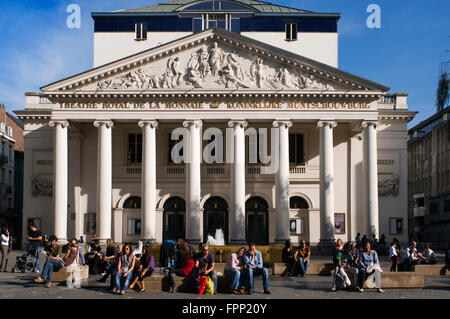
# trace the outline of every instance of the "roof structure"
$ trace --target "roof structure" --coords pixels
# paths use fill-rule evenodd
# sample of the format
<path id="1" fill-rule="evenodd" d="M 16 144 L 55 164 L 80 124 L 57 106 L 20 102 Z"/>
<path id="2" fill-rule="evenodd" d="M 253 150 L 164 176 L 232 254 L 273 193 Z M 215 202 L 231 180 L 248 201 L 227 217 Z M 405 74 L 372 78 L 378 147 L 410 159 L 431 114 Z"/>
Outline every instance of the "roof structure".
<path id="1" fill-rule="evenodd" d="M 117 13 L 168 13 L 175 12 L 182 7 L 192 3 L 201 2 L 198 0 L 174 0 L 172 1 L 164 2 L 154 5 L 137 8 L 133 9 L 125 10 L 118 11 Z M 284 6 L 276 5 L 266 2 L 254 0 L 233 0 L 230 2 L 235 2 L 243 4 L 252 8 L 261 13 L 312 13 L 314 12 L 298 9 L 292 8 Z"/>

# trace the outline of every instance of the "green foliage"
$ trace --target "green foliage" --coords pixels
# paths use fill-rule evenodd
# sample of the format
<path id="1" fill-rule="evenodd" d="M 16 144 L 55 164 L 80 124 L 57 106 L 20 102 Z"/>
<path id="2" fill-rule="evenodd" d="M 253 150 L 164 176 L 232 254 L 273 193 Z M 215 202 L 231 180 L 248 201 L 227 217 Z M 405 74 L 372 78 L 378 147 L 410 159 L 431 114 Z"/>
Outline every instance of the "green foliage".
<path id="1" fill-rule="evenodd" d="M 439 79 L 438 86 L 436 93 L 436 100 L 437 112 L 438 112 L 442 111 L 447 104 L 449 100 L 449 92 L 450 80 L 448 75 L 446 72 L 442 72 Z"/>

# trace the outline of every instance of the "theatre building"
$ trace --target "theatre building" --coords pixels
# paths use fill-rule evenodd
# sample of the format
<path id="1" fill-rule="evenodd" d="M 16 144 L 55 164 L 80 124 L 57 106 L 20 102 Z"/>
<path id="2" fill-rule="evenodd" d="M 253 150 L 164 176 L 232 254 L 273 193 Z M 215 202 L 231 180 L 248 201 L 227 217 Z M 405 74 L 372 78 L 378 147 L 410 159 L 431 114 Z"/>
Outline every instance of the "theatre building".
<path id="1" fill-rule="evenodd" d="M 407 241 L 406 125 L 416 114 L 408 110 L 406 93 L 391 94 L 388 87 L 340 70 L 338 66 L 338 22 L 341 15 L 334 13 L 318 13 L 251 0 L 205 1 L 182 0 L 168 2 L 136 9 L 94 14 L 94 64 L 93 69 L 41 87 L 41 92 L 26 93 L 26 109 L 16 112 L 25 123 L 24 206 L 24 225 L 31 220 L 38 222 L 42 231 L 63 239 L 83 236 L 88 239 L 95 233 L 102 241 L 112 237 L 116 242 L 147 240 L 159 243 L 166 239 L 186 238 L 193 242 L 201 242 L 221 228 L 227 245 L 254 242 L 260 245 L 279 244 L 290 238 L 295 244 L 303 238 L 313 244 L 329 244 L 337 238 L 352 240 L 357 233 L 398 238 L 403 242 Z"/>

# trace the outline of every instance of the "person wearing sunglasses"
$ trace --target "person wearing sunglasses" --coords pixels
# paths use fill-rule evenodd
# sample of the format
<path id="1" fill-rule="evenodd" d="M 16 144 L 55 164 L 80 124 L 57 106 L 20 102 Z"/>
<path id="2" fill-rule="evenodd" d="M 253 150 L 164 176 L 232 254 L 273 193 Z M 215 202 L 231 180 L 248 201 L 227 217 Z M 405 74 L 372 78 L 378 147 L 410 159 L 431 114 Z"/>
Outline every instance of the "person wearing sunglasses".
<path id="1" fill-rule="evenodd" d="M 128 243 L 123 246 L 123 252 L 121 258 L 119 259 L 118 270 L 116 277 L 117 294 L 124 295 L 130 283 L 130 281 L 133 275 L 133 270 L 135 265 L 136 259 L 135 255 L 132 252 L 131 245 Z M 121 279 L 125 277 L 125 281 L 121 290 Z"/>

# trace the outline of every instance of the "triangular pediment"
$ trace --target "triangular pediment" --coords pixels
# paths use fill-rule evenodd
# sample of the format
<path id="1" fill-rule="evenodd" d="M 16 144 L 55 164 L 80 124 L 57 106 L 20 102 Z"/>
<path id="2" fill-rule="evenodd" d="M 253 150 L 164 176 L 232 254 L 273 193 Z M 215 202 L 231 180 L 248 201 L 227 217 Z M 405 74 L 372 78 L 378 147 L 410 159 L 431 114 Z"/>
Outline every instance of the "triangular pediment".
<path id="1" fill-rule="evenodd" d="M 235 90 L 249 90 L 269 92 L 289 91 L 315 91 L 319 92 L 336 91 L 342 92 L 357 91 L 387 92 L 389 88 L 358 77 L 321 63 L 237 34 L 220 29 L 210 29 L 119 60 L 43 87 L 43 92 L 104 93 L 137 92 L 135 93 L 166 91 L 212 91 L 217 92 Z"/>

